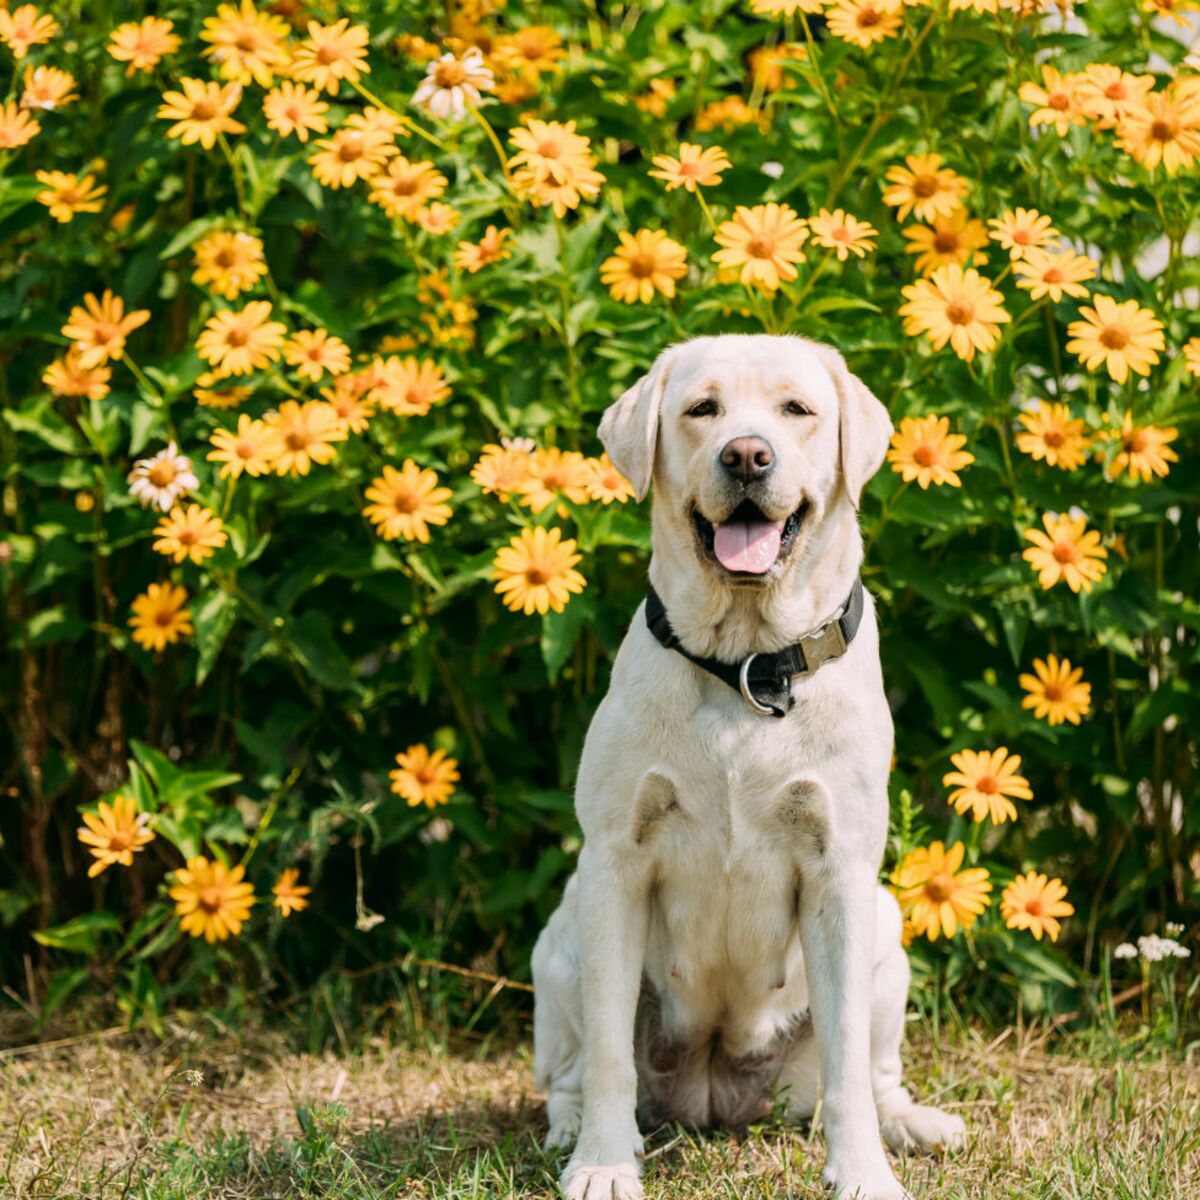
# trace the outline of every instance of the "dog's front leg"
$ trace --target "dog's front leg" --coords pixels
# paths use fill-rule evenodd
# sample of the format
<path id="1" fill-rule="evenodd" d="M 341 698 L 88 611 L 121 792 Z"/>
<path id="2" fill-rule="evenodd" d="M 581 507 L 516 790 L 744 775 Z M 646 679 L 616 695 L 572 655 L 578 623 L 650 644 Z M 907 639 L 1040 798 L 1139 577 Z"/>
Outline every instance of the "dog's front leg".
<path id="1" fill-rule="evenodd" d="M 863 861 L 838 861 L 834 854 L 827 854 L 820 867 L 804 878 L 801 889 L 801 936 L 807 967 L 813 1023 L 821 1060 L 823 1121 L 829 1150 L 823 1180 L 835 1189 L 839 1200 L 904 1200 L 907 1194 L 895 1178 L 882 1148 L 870 1073 L 870 1017 L 877 886 L 873 870 Z"/>
<path id="2" fill-rule="evenodd" d="M 614 841 L 587 842 L 579 860 L 579 923 L 583 1024 L 582 1121 L 576 1146 L 561 1180 L 567 1200 L 640 1200 L 643 1192 L 640 1180 L 641 1137 L 636 1124 L 637 1081 L 634 1054 L 634 1026 L 645 952 L 648 926 L 648 880 L 644 866 L 631 855 L 631 846 Z"/>

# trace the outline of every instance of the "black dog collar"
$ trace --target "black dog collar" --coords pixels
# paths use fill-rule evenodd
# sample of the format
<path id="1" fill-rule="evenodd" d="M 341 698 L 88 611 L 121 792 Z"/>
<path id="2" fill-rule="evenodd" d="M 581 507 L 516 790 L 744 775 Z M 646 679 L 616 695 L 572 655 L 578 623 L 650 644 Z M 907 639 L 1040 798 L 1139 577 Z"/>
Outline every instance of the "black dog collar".
<path id="1" fill-rule="evenodd" d="M 644 606 L 647 627 L 662 646 L 676 651 L 741 694 L 755 713 L 782 718 L 795 705 L 790 686 L 793 678 L 812 674 L 824 664 L 842 656 L 858 631 L 864 610 L 864 591 L 861 578 L 857 576 L 852 590 L 839 615 L 820 628 L 779 651 L 768 653 L 752 653 L 739 663 L 729 663 L 692 654 L 681 645 L 670 624 L 663 601 L 651 586 Z"/>

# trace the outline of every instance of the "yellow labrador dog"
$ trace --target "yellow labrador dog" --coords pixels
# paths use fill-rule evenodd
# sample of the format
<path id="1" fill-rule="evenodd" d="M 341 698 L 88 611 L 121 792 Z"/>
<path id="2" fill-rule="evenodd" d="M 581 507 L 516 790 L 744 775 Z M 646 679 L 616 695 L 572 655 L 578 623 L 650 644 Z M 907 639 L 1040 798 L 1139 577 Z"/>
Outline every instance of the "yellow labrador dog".
<path id="1" fill-rule="evenodd" d="M 585 840 L 576 872 L 534 950 L 536 1078 L 548 1092 L 549 1144 L 574 1148 L 561 1182 L 568 1200 L 630 1200 L 641 1197 L 639 1125 L 666 1119 L 697 1125 L 746 1123 L 767 1113 L 774 1093 L 797 1120 L 812 1115 L 820 1095 L 828 1145 L 824 1178 L 844 1200 L 901 1200 L 905 1195 L 882 1149 L 929 1151 L 962 1145 L 966 1131 L 960 1118 L 914 1102 L 902 1084 L 900 1052 L 909 976 L 897 903 L 877 882 L 887 829 L 887 778 L 894 734 L 881 678 L 873 603 L 858 581 L 863 549 L 856 516 L 861 490 L 882 462 L 892 427 L 885 409 L 830 348 L 793 337 L 721 336 L 673 346 L 604 414 L 599 435 L 641 498 L 654 480 L 651 589 L 616 658 L 610 688 L 587 734 L 575 801 Z"/>

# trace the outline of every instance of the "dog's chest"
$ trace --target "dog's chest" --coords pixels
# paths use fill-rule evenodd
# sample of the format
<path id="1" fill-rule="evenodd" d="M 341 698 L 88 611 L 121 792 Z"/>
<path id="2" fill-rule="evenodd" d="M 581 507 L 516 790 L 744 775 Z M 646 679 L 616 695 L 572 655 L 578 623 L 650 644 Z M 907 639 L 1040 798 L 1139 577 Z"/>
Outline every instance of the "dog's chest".
<path id="1" fill-rule="evenodd" d="M 807 999 L 798 931 L 800 861 L 794 840 L 781 813 L 780 791 L 790 764 L 774 760 L 760 730 L 750 729 L 708 744 L 676 768 L 678 783 L 677 807 L 663 820 L 653 839 L 655 889 L 647 970 L 664 997 L 664 1018 L 686 1036 L 723 1027 L 728 1038 L 748 1049 L 771 1037 Z"/>

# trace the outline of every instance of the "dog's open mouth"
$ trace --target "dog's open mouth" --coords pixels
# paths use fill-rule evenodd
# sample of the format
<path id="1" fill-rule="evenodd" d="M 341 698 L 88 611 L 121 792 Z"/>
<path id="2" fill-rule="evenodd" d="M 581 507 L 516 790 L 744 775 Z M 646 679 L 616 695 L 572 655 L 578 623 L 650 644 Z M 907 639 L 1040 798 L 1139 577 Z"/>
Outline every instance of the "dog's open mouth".
<path id="1" fill-rule="evenodd" d="M 789 553 L 809 507 L 808 499 L 783 521 L 771 521 L 752 500 L 746 499 L 723 522 L 711 523 L 698 510 L 693 509 L 693 521 L 704 553 L 734 575 L 762 576 Z"/>

